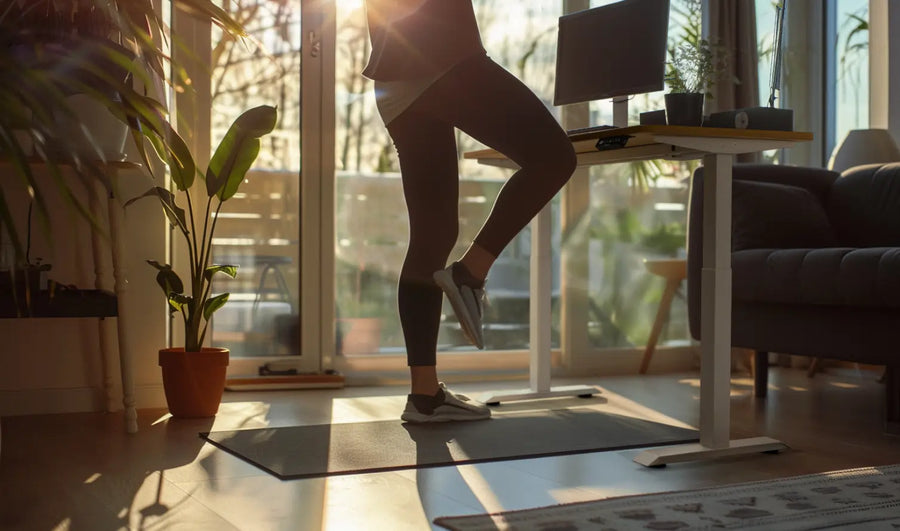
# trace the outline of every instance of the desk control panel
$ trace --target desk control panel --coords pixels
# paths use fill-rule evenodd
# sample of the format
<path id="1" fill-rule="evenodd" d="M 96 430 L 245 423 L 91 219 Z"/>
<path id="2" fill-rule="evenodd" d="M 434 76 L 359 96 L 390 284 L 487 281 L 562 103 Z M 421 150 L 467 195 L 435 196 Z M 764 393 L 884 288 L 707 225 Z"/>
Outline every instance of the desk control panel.
<path id="1" fill-rule="evenodd" d="M 624 148 L 627 144 L 628 141 L 633 135 L 617 135 L 615 136 L 609 136 L 598 139 L 595 146 L 598 151 L 603 151 Z"/>

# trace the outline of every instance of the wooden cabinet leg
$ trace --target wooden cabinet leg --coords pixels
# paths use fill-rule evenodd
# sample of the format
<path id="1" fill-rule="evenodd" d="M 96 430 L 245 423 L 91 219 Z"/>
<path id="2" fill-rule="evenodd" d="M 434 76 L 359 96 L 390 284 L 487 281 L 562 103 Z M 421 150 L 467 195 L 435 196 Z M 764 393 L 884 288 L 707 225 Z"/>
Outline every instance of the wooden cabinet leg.
<path id="1" fill-rule="evenodd" d="M 664 290 L 644 353 L 639 372 L 641 374 L 645 374 L 648 368 L 651 359 L 653 355 L 663 326 L 667 320 L 672 300 L 681 282 L 681 279 L 669 279 Z"/>
<path id="2" fill-rule="evenodd" d="M 820 358 L 814 357 L 811 362 L 808 368 L 807 372 L 807 376 L 811 378 L 815 376 L 818 371 L 820 367 Z"/>
<path id="3" fill-rule="evenodd" d="M 762 398 L 767 395 L 768 379 L 769 353 L 765 351 L 754 351 L 753 361 L 754 396 Z"/>
<path id="4" fill-rule="evenodd" d="M 133 358 L 131 350 L 131 344 L 128 339 L 128 329 L 125 317 L 127 313 L 126 303 L 128 295 L 127 270 L 124 259 L 125 253 L 124 242 L 121 237 L 122 225 L 122 208 L 111 193 L 108 199 L 108 209 L 114 283 L 114 287 L 117 298 L 118 314 L 116 321 L 121 380 L 122 384 L 125 428 L 128 433 L 138 432 L 137 415 L 135 404 L 135 391 L 133 369 Z"/>

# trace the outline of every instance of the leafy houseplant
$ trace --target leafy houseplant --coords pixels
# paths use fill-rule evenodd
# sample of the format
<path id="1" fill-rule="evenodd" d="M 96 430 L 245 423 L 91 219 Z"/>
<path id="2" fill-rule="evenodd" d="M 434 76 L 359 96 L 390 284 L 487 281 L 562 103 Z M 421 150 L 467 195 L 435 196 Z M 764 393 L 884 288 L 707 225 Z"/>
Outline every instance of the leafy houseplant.
<path id="1" fill-rule="evenodd" d="M 277 118 L 276 108 L 269 106 L 259 106 L 244 112 L 233 123 L 215 151 L 203 179 L 194 179 L 198 172 L 193 158 L 187 149 L 177 152 L 177 159 L 168 159 L 172 180 L 178 192 L 183 192 L 187 212 L 177 204 L 175 194 L 165 187 L 155 186 L 140 196 L 127 201 L 126 206 L 144 197 L 156 197 L 170 222 L 182 235 L 187 246 L 190 265 L 190 281 L 186 285 L 170 265 L 147 260 L 157 271 L 156 281 L 163 291 L 171 313 L 180 313 L 184 324 L 185 347 L 160 350 L 160 364 L 163 369 L 163 380 L 170 411 L 176 417 L 209 417 L 216 413 L 224 386 L 225 370 L 228 359 L 228 349 L 203 348 L 210 317 L 228 301 L 229 293 L 213 295 L 211 289 L 214 275 L 222 273 L 234 278 L 238 266 L 211 264 L 212 244 L 219 213 L 225 201 L 234 196 L 260 151 L 260 138 L 274 130 Z M 204 192 L 192 190 L 197 182 L 205 182 L 206 205 L 204 210 L 196 210 L 192 196 L 201 196 Z M 193 374 L 209 361 L 211 376 Z M 201 396 L 200 389 L 204 385 L 209 386 L 208 393 Z"/>
<path id="2" fill-rule="evenodd" d="M 168 65 L 176 75 L 174 83 L 189 86 L 182 69 L 163 49 L 168 27 L 157 11 L 159 3 L 154 0 L 0 0 L 0 75 L 5 81 L 0 88 L 0 157 L 12 167 L 3 187 L 22 187 L 33 197 L 37 221 L 46 238 L 49 233 L 49 209 L 45 197 L 52 187 L 96 230 L 100 230 L 93 213 L 72 193 L 77 184 L 101 183 L 110 191 L 112 185 L 102 167 L 105 156 L 99 141 L 81 127 L 60 128 L 60 117 L 76 124 L 80 103 L 73 103 L 69 97 L 76 93 L 107 108 L 114 119 L 127 125 L 143 160 L 150 168 L 143 138 L 173 155 L 179 146 L 172 146 L 162 83 Z M 167 0 L 171 6 L 198 20 L 210 21 L 231 36 L 243 38 L 246 34 L 241 25 L 210 0 Z M 21 261 L 25 251 L 19 231 L 6 202 L 8 195 L 0 194 L 0 229 L 6 229 L 17 261 Z M 52 178 L 52 185 L 42 185 L 35 177 L 33 166 L 35 162 L 41 163 Z M 76 179 L 63 178 L 61 166 L 71 167 Z"/>
<path id="3" fill-rule="evenodd" d="M 725 68 L 725 55 L 721 53 L 718 46 L 711 44 L 707 39 L 699 39 L 696 43 L 684 42 L 669 50 L 670 58 L 666 78 L 670 91 L 665 97 L 668 123 L 672 125 L 688 125 L 697 126 L 701 125 L 704 98 Z"/>

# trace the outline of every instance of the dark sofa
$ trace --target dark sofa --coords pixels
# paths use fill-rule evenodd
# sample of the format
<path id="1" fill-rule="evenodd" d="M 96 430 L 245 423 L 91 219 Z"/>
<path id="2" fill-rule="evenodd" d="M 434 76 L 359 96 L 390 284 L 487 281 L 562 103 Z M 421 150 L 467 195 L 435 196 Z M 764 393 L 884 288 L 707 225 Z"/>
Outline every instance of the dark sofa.
<path id="1" fill-rule="evenodd" d="M 885 365 L 887 431 L 896 433 L 900 424 L 900 223 L 900 163 L 858 166 L 840 174 L 822 169 L 791 166 L 736 164 L 733 171 L 733 204 L 732 257 L 733 283 L 732 346 L 756 350 L 755 395 L 766 396 L 768 353 L 775 352 Z M 691 335 L 700 339 L 700 286 L 702 254 L 702 206 L 703 168 L 699 168 L 693 176 L 688 221 L 688 304 Z"/>

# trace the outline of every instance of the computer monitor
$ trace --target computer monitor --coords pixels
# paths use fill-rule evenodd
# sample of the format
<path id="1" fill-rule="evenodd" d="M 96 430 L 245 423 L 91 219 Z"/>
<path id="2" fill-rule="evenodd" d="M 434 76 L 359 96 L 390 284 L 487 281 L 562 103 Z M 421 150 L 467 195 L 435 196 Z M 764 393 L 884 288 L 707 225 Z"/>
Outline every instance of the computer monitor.
<path id="1" fill-rule="evenodd" d="M 626 96 L 662 90 L 664 86 L 669 10 L 670 0 L 624 0 L 615 3 L 562 16 L 559 20 L 554 105 L 560 105 Z"/>

